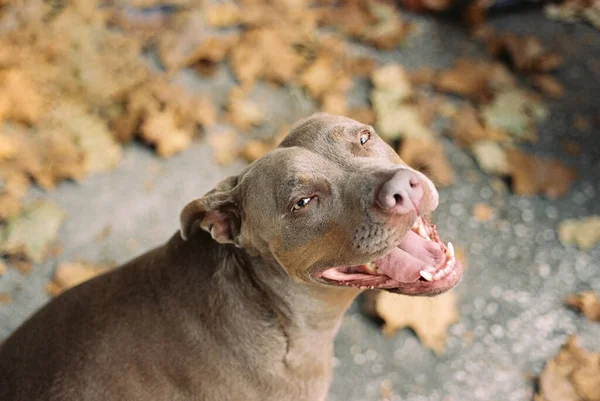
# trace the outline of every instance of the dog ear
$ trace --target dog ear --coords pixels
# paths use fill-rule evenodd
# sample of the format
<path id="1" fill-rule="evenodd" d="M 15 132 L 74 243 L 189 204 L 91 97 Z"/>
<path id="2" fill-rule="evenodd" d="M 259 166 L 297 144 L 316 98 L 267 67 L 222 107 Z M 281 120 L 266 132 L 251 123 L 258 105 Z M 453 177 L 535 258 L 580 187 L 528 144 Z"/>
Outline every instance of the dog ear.
<path id="1" fill-rule="evenodd" d="M 210 233 L 214 240 L 220 243 L 227 244 L 237 244 L 240 231 L 241 220 L 239 206 L 237 199 L 237 189 L 238 177 L 234 176 L 221 181 L 214 189 L 210 191 L 203 197 L 193 201 L 185 206 L 180 215 L 180 234 L 185 241 L 194 233 L 198 227 Z"/>

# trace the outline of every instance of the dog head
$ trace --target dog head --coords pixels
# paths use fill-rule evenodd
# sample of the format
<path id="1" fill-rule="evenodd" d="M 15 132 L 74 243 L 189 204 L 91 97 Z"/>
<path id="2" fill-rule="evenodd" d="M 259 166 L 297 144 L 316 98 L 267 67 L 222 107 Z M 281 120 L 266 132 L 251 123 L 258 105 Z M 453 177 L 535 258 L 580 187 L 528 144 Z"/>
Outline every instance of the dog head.
<path id="1" fill-rule="evenodd" d="M 434 295 L 445 291 L 457 284 L 462 275 L 462 268 L 455 257 L 452 245 L 441 242 L 433 225 L 426 218 L 438 206 L 438 194 L 432 182 L 424 175 L 408 167 L 391 147 L 386 144 L 371 127 L 347 118 L 320 113 L 299 122 L 277 148 L 252 164 L 241 174 L 224 180 L 202 198 L 188 204 L 181 213 L 182 235 L 185 239 L 196 226 L 210 232 L 216 242 L 235 244 L 252 254 L 276 261 L 297 281 L 337 287 L 377 288 L 410 295 Z"/>

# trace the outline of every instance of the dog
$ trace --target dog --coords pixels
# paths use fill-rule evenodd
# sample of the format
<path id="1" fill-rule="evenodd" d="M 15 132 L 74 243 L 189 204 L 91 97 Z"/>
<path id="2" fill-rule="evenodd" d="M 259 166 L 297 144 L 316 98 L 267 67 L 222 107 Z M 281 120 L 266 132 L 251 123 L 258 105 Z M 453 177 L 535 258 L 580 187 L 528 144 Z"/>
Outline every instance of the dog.
<path id="1" fill-rule="evenodd" d="M 185 206 L 180 215 L 180 230 L 165 244 L 115 269 L 65 292 L 34 314 L 0 346 L 0 401 L 283 401 L 325 401 L 331 381 L 333 342 L 346 309 L 363 289 L 377 289 L 410 295 L 433 296 L 456 286 L 463 274 L 450 243 L 442 243 L 427 216 L 438 206 L 438 194 L 432 182 L 423 174 L 408 167 L 371 127 L 340 116 L 318 113 L 298 123 L 277 148 L 250 165 L 238 175 L 226 178 L 207 194 Z"/>

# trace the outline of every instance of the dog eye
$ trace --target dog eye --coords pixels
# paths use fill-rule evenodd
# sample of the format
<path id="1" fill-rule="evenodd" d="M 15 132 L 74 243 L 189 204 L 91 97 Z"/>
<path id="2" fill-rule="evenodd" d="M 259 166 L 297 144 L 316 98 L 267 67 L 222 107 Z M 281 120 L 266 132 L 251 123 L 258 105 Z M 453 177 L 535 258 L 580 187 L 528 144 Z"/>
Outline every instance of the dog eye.
<path id="1" fill-rule="evenodd" d="M 308 197 L 306 198 L 300 199 L 293 207 L 293 209 L 294 211 L 299 210 L 305 207 L 311 202 L 314 197 Z"/>
<path id="2" fill-rule="evenodd" d="M 367 130 L 360 135 L 360 144 L 363 145 L 370 139 L 371 135 Z"/>

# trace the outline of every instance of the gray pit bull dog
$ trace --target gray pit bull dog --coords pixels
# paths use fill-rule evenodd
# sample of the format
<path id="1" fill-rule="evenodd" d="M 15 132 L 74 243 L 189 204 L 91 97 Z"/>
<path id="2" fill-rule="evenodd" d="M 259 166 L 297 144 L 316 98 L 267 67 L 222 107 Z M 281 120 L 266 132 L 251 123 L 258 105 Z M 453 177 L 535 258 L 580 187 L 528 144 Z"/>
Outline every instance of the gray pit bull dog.
<path id="1" fill-rule="evenodd" d="M 371 127 L 343 117 L 318 114 L 298 123 L 277 149 L 250 165 L 239 175 L 225 179 L 203 197 L 188 204 L 181 213 L 181 232 L 173 236 L 167 243 L 110 272 L 67 291 L 40 310 L 2 344 L 0 351 L 0 400 L 5 401 L 239 401 L 325 401 L 330 384 L 333 343 L 343 314 L 361 290 L 375 288 L 403 294 L 430 296 L 444 292 L 459 283 L 463 269 L 456 260 L 451 244 L 444 245 L 426 218 L 438 205 L 438 194 L 430 179 L 408 167 Z"/>

